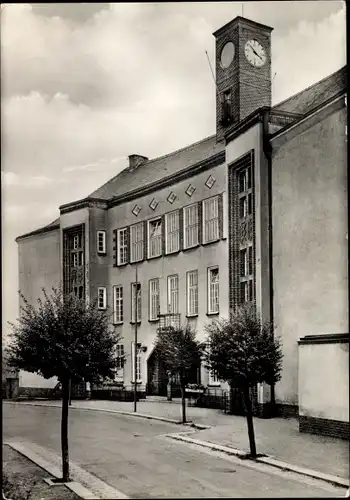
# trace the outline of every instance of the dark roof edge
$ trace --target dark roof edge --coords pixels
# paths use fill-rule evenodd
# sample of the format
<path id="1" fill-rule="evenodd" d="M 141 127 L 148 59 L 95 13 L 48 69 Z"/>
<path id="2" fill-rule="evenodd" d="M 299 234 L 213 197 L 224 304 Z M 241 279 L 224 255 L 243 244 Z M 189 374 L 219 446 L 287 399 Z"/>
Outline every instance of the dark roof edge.
<path id="1" fill-rule="evenodd" d="M 236 24 L 239 22 L 243 22 L 251 26 L 261 28 L 266 30 L 270 32 L 272 32 L 274 28 L 271 27 L 264 24 L 258 23 L 249 19 L 245 18 L 241 16 L 237 16 L 237 17 L 230 21 L 220 28 L 213 33 L 213 36 L 217 37 L 221 32 L 228 28 L 228 26 Z"/>
<path id="2" fill-rule="evenodd" d="M 127 193 L 122 194 L 108 201 L 108 208 L 118 205 L 125 202 L 130 201 L 141 196 L 144 196 L 150 193 L 186 179 L 201 172 L 209 169 L 215 166 L 225 162 L 225 151 L 222 151 L 210 157 L 186 168 L 180 171 L 158 180 L 150 184 L 141 187 Z"/>
<path id="3" fill-rule="evenodd" d="M 74 211 L 75 210 L 88 207 L 91 204 L 97 204 L 102 203 L 100 204 L 104 205 L 108 204 L 106 199 L 91 197 L 90 198 L 89 196 L 82 199 L 78 200 L 59 206 L 60 212 L 61 213 L 65 213 L 66 209 L 70 209 L 68 208 L 74 207 Z"/>
<path id="4" fill-rule="evenodd" d="M 60 228 L 60 224 L 58 222 L 57 224 L 45 226 L 45 227 L 37 229 L 25 234 L 19 236 L 14 240 L 18 243 L 21 240 L 26 238 L 29 237 L 41 234 L 55 230 L 56 230 Z"/>
<path id="5" fill-rule="evenodd" d="M 338 73 L 346 72 L 347 66 L 344 66 L 329 75 L 325 76 L 325 77 L 304 89 L 276 104 L 272 107 L 272 110 L 280 111 L 277 108 L 305 92 L 325 81 L 329 79 Z"/>
<path id="6" fill-rule="evenodd" d="M 324 334 L 308 335 L 299 339 L 298 342 L 299 345 L 312 344 L 320 344 L 343 343 L 349 343 L 349 333 L 327 333 L 329 334 Z"/>
<path id="7" fill-rule="evenodd" d="M 313 115 L 317 113 L 327 106 L 340 99 L 344 95 L 346 95 L 346 90 L 345 88 L 328 99 L 324 101 L 317 106 L 313 108 L 298 119 L 282 128 L 270 136 L 269 139 L 272 140 L 283 134 L 292 128 L 298 125 L 305 120 L 309 119 Z"/>

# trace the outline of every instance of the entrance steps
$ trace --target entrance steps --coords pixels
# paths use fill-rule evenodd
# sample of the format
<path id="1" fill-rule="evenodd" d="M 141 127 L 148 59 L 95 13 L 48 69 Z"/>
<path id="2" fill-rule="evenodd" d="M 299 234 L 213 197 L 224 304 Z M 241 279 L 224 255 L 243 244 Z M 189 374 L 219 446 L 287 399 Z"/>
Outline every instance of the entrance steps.
<path id="1" fill-rule="evenodd" d="M 148 402 L 165 403 L 172 404 L 170 403 L 179 404 L 181 403 L 181 398 L 172 398 L 172 400 L 170 401 L 168 401 L 166 396 L 146 396 L 146 398 L 139 399 L 140 402 Z"/>

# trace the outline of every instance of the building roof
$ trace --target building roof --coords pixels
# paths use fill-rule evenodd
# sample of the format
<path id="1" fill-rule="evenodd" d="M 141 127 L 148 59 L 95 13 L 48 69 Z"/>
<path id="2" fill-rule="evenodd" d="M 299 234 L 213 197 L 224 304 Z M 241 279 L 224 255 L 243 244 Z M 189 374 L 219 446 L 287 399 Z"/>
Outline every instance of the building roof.
<path id="1" fill-rule="evenodd" d="M 126 168 L 89 195 L 86 199 L 95 198 L 102 200 L 108 200 L 135 190 L 141 186 L 145 187 L 197 164 L 225 150 L 224 142 L 216 143 L 216 134 L 166 155 L 146 161 L 135 169 Z M 347 68 L 345 66 L 336 72 L 274 106 L 272 110 L 304 115 L 337 94 L 342 90 L 347 88 Z M 55 219 L 53 222 L 41 228 L 19 237 L 16 240 L 29 236 L 52 230 L 59 226 L 59 219 Z"/>
<path id="2" fill-rule="evenodd" d="M 329 99 L 334 96 L 347 87 L 347 68 L 345 65 L 344 67 L 307 88 L 276 105 L 272 109 L 276 111 L 282 111 L 302 114 L 306 114 L 312 109 L 318 106 Z"/>
<path id="3" fill-rule="evenodd" d="M 127 168 L 122 171 L 102 186 L 90 194 L 89 197 L 103 199 L 107 200 L 138 188 L 152 183 L 179 172 L 208 158 L 220 152 L 225 150 L 225 143 L 216 143 L 216 134 L 193 144 L 166 155 L 147 161 L 136 168 L 131 170 Z"/>
<path id="4" fill-rule="evenodd" d="M 57 229 L 60 227 L 60 218 L 56 219 L 50 223 L 42 227 L 17 237 L 16 242 L 21 239 L 24 238 L 35 235 L 44 233 L 52 230 Z"/>

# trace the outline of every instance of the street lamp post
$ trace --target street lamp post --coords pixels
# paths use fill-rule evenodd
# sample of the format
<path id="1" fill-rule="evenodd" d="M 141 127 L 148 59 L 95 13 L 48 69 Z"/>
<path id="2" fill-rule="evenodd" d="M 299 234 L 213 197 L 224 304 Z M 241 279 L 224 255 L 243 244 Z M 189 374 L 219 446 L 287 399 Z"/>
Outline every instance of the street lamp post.
<path id="1" fill-rule="evenodd" d="M 138 322 L 137 324 L 138 318 L 137 312 L 138 298 L 138 266 L 136 262 L 135 273 L 136 273 L 135 294 L 135 301 L 134 305 L 135 317 L 134 316 L 135 324 L 135 329 L 134 334 L 135 332 L 134 345 L 134 412 L 138 411 L 137 410 L 137 358 L 138 326 Z"/>

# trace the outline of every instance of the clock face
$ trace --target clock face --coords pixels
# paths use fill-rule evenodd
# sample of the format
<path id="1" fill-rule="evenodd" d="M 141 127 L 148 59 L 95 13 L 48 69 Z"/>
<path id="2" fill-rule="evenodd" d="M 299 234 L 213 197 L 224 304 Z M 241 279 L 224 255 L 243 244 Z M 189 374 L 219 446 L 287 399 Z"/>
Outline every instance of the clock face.
<path id="1" fill-rule="evenodd" d="M 235 52 L 235 47 L 233 43 L 231 42 L 227 42 L 224 46 L 221 52 L 221 55 L 220 59 L 221 67 L 225 69 L 229 67 L 232 62 L 234 58 Z"/>
<path id="2" fill-rule="evenodd" d="M 244 53 L 249 63 L 253 66 L 258 68 L 263 66 L 266 62 L 267 58 L 266 52 L 262 45 L 256 40 L 251 40 L 246 41 Z"/>

